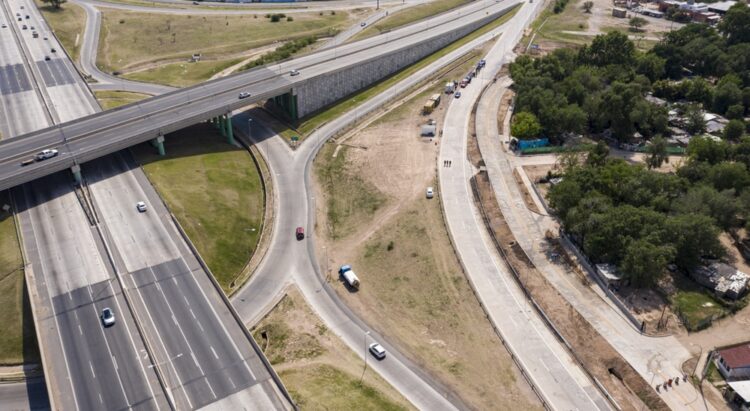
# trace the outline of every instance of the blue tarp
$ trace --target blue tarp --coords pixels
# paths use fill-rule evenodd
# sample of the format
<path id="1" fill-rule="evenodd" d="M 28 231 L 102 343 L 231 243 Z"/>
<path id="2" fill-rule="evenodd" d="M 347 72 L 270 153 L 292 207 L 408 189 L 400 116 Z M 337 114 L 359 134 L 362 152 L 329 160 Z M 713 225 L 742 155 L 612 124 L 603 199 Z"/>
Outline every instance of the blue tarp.
<path id="1" fill-rule="evenodd" d="M 532 148 L 546 147 L 550 144 L 548 138 L 539 138 L 541 139 L 529 140 L 518 140 L 518 148 L 521 150 Z"/>

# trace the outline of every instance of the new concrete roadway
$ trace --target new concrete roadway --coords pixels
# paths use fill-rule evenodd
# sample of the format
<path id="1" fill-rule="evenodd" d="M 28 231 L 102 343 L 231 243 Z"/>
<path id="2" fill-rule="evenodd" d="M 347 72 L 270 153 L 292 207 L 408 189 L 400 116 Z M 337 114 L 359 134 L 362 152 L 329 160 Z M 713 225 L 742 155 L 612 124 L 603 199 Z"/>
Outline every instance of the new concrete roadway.
<path id="1" fill-rule="evenodd" d="M 503 33 L 486 58 L 487 63 L 477 79 L 464 89 L 460 99 L 452 99 L 444 120 L 443 139 L 438 160 L 440 195 L 448 228 L 457 252 L 491 320 L 500 331 L 507 345 L 523 365 L 535 387 L 550 407 L 556 409 L 609 409 L 613 408 L 594 384 L 587 377 L 531 307 L 497 254 L 473 202 L 470 180 L 475 171 L 467 157 L 467 142 L 468 124 L 474 104 L 484 86 L 489 83 L 503 63 L 507 62 L 522 33 L 519 28 L 528 24 L 533 18 L 540 2 L 533 4 L 526 3 L 511 22 L 513 27 Z M 451 167 L 444 167 L 443 161 L 451 161 Z"/>
<path id="2" fill-rule="evenodd" d="M 7 188 L 99 157 L 230 111 L 248 104 L 288 92 L 296 85 L 334 71 L 353 66 L 382 54 L 404 49 L 463 27 L 471 23 L 482 21 L 505 12 L 513 3 L 507 0 L 502 2 L 486 1 L 474 3 L 466 7 L 423 23 L 357 42 L 338 46 L 279 64 L 257 69 L 183 89 L 113 110 L 97 114 L 0 143 L 0 189 Z M 53 159 L 23 167 L 19 163 L 41 149 L 60 146 L 60 155 Z M 241 90 L 253 94 L 250 98 L 241 101 L 236 97 Z M 287 75 L 291 69 L 298 69 L 301 73 L 294 77 Z"/>
<path id="3" fill-rule="evenodd" d="M 476 132 L 480 148 L 495 195 L 505 218 L 516 239 L 545 277 L 569 302 L 612 346 L 645 380 L 660 383 L 683 374 L 680 365 L 690 357 L 689 353 L 675 337 L 651 337 L 641 334 L 610 300 L 593 280 L 590 287 L 564 273 L 558 265 L 550 261 L 542 245 L 546 230 L 557 231 L 558 225 L 554 218 L 545 214 L 532 213 L 528 208 L 513 176 L 514 169 L 523 176 L 522 164 L 529 162 L 536 164 L 555 164 L 555 156 L 539 156 L 517 157 L 502 147 L 508 136 L 497 125 L 497 114 L 501 97 L 510 81 L 501 80 L 487 88 L 480 101 L 476 116 Z M 701 400 L 699 391 L 691 384 L 682 384 L 659 394 L 672 409 L 708 410 L 714 407 Z M 529 191 L 537 202 L 542 201 L 533 195 L 534 191 L 529 186 Z"/>

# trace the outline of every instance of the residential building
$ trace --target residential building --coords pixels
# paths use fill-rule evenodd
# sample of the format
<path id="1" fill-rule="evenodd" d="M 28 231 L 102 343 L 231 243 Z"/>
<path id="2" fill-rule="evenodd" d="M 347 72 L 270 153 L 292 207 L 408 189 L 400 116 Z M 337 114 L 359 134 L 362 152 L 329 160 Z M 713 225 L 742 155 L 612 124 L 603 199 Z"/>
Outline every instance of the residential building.
<path id="1" fill-rule="evenodd" d="M 718 370 L 727 381 L 738 381 L 750 379 L 750 342 L 746 342 L 726 348 L 717 350 L 715 360 Z"/>

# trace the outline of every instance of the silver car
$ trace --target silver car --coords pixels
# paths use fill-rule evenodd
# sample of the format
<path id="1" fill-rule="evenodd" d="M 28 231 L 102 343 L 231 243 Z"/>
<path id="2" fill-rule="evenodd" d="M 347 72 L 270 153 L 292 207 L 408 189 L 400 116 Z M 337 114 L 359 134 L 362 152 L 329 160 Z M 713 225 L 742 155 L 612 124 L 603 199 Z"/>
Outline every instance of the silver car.
<path id="1" fill-rule="evenodd" d="M 385 358 L 386 356 L 386 350 L 378 343 L 373 343 L 369 345 L 369 350 L 377 359 L 381 360 Z"/>
<path id="2" fill-rule="evenodd" d="M 101 315 L 101 319 L 104 326 L 107 327 L 111 326 L 115 324 L 115 317 L 113 312 L 111 308 L 107 307 L 108 308 L 104 308 Z"/>

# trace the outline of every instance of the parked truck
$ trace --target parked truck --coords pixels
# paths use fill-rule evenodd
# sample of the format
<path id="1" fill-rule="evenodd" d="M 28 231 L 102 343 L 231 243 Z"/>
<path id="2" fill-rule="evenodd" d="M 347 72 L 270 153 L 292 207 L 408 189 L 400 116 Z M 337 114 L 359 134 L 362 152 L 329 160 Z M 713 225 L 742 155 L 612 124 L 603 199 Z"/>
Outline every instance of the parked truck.
<path id="1" fill-rule="evenodd" d="M 350 265 L 344 265 L 340 267 L 339 273 L 344 279 L 347 284 L 353 289 L 358 290 L 360 285 L 360 281 L 352 269 Z"/>
<path id="2" fill-rule="evenodd" d="M 440 101 L 440 95 L 441 94 L 437 93 L 433 95 L 432 95 L 428 101 L 427 101 L 423 107 L 423 114 L 429 114 L 439 105 Z"/>
<path id="3" fill-rule="evenodd" d="M 447 82 L 445 86 L 445 94 L 452 94 L 455 90 L 455 86 L 454 82 Z"/>

